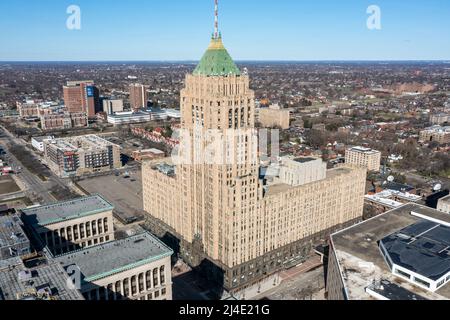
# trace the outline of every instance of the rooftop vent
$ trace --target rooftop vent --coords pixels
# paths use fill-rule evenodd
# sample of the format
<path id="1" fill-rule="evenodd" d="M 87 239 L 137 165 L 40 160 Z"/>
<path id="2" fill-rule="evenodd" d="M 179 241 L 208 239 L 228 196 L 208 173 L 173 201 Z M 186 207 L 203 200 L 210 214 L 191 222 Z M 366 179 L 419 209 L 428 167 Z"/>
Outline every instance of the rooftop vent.
<path id="1" fill-rule="evenodd" d="M 25 282 L 31 279 L 32 277 L 32 273 L 28 270 L 23 270 L 18 273 L 18 278 L 20 282 Z"/>

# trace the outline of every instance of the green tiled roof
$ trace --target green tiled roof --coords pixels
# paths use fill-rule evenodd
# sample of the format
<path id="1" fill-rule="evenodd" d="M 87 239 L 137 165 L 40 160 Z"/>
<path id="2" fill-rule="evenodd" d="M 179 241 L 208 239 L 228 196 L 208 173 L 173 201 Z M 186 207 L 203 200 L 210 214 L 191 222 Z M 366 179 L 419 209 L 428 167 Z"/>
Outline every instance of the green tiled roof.
<path id="1" fill-rule="evenodd" d="M 223 44 L 221 37 L 217 38 L 213 37 L 209 46 L 206 52 L 197 66 L 193 73 L 195 75 L 218 76 L 236 75 L 240 75 L 241 73 L 239 69 L 236 65 L 226 49 Z"/>

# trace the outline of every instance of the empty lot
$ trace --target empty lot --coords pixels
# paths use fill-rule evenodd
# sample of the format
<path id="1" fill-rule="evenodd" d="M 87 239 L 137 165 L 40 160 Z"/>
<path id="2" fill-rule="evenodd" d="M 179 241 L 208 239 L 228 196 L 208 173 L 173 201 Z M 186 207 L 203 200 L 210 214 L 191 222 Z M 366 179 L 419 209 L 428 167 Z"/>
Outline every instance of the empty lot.
<path id="1" fill-rule="evenodd" d="M 20 191 L 20 189 L 17 185 L 14 180 L 11 176 L 0 176 L 0 195 L 3 195 L 18 192 Z"/>
<path id="2" fill-rule="evenodd" d="M 127 179 L 122 175 L 118 176 L 112 175 L 92 178 L 81 181 L 77 183 L 84 189 L 91 194 L 100 194 L 115 206 L 115 213 L 125 219 L 130 217 L 141 216 L 144 214 L 143 208 L 142 189 L 142 183 L 141 170 L 130 172 L 131 176 Z"/>

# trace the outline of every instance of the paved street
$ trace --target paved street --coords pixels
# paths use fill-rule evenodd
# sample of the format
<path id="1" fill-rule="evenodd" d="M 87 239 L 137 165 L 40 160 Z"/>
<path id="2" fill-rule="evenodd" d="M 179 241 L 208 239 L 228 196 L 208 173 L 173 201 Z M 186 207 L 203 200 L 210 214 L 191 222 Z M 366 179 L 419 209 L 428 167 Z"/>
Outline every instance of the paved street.
<path id="1" fill-rule="evenodd" d="M 0 126 L 0 143 L 7 153 L 7 158 L 15 171 L 21 171 L 17 176 L 26 185 L 28 194 L 32 200 L 39 199 L 42 204 L 47 204 L 55 202 L 56 200 L 50 193 L 52 187 L 56 186 L 65 187 L 69 187 L 68 183 L 59 178 L 53 174 L 51 176 L 48 181 L 44 181 L 40 178 L 31 172 L 17 159 L 15 155 L 10 152 L 8 148 L 8 144 L 15 144 L 25 146 L 23 140 L 16 138 L 4 128 Z M 35 161 L 38 161 L 37 157 Z"/>
<path id="2" fill-rule="evenodd" d="M 256 297 L 255 300 L 266 298 L 270 300 L 319 300 L 324 299 L 323 293 L 325 284 L 324 283 L 324 268 L 320 262 L 320 258 L 318 257 L 313 257 L 302 264 L 298 266 L 285 271 L 281 272 L 280 276 L 282 280 L 281 284 L 275 288 Z"/>

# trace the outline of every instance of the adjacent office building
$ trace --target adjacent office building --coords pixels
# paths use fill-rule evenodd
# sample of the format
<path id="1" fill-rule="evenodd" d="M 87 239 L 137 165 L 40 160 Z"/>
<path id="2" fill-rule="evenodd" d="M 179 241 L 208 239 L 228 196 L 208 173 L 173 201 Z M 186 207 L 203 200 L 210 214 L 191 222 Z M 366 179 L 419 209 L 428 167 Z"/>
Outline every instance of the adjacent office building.
<path id="1" fill-rule="evenodd" d="M 81 136 L 48 140 L 44 142 L 44 156 L 49 166 L 55 173 L 61 177 L 66 177 L 79 176 L 92 173 L 103 172 L 122 167 L 120 146 L 112 143 L 96 135 Z"/>
<path id="2" fill-rule="evenodd" d="M 54 139 L 54 137 L 52 136 L 44 136 L 40 137 L 33 137 L 31 141 L 32 143 L 33 148 L 43 153 L 44 151 L 44 141 L 46 141 Z"/>
<path id="3" fill-rule="evenodd" d="M 439 199 L 437 209 L 438 210 L 445 213 L 450 214 L 450 195 L 443 198 Z"/>
<path id="4" fill-rule="evenodd" d="M 416 204 L 407 204 L 354 226 L 331 235 L 327 283 L 328 300 L 448 300 L 450 296 L 450 216 L 437 210 Z"/>
<path id="5" fill-rule="evenodd" d="M 434 125 L 442 125 L 446 123 L 450 123 L 450 113 L 436 113 L 438 114 L 434 114 L 430 115 L 430 122 Z"/>
<path id="6" fill-rule="evenodd" d="M 118 112 L 122 112 L 124 111 L 124 107 L 123 100 L 119 99 L 104 99 L 103 102 L 103 112 L 107 114 L 108 115 L 112 115 Z"/>
<path id="7" fill-rule="evenodd" d="M 93 81 L 69 81 L 66 86 L 63 86 L 64 100 L 68 113 L 78 113 L 83 112 L 87 114 L 89 118 L 93 118 L 97 112 L 101 111 L 99 96 L 99 91 L 98 89 Z"/>
<path id="8" fill-rule="evenodd" d="M 66 112 L 62 113 L 58 113 L 42 115 L 40 117 L 42 130 L 46 131 L 57 130 L 66 130 L 74 128 L 87 127 L 88 125 L 88 118 L 86 113 L 82 112 L 75 112 L 71 113 Z"/>
<path id="9" fill-rule="evenodd" d="M 124 239 L 112 241 L 54 258 L 65 268 L 74 267 L 81 271 L 81 292 L 87 300 L 121 300 L 125 299 L 138 300 L 172 300 L 171 256 L 173 251 L 149 233 L 145 232 Z"/>
<path id="10" fill-rule="evenodd" d="M 59 102 L 48 101 L 44 102 L 44 101 L 27 100 L 23 102 L 16 102 L 18 112 L 21 118 L 35 118 L 46 115 L 59 113 L 64 112 L 65 106 L 60 104 Z"/>
<path id="11" fill-rule="evenodd" d="M 361 166 L 367 168 L 368 171 L 380 171 L 381 165 L 381 152 L 369 148 L 359 147 L 354 147 L 346 150 L 345 157 L 345 163 Z"/>
<path id="12" fill-rule="evenodd" d="M 0 260 L 5 260 L 10 258 L 17 257 L 25 256 L 31 253 L 31 249 L 30 242 L 25 233 L 23 229 L 23 225 L 18 216 L 14 214 L 10 215 L 0 215 Z"/>
<path id="13" fill-rule="evenodd" d="M 114 240 L 113 215 L 113 211 L 114 207 L 107 201 L 99 195 L 95 195 L 68 201 L 25 209 L 22 210 L 22 218 L 27 226 L 42 242 L 42 247 L 48 247 L 51 252 L 56 255 L 61 254 L 88 247 Z"/>
<path id="14" fill-rule="evenodd" d="M 267 108 L 261 108 L 257 109 L 257 115 L 258 120 L 262 127 L 269 128 L 279 128 L 284 130 L 289 129 L 290 125 L 290 111 L 286 109 L 281 108 L 277 103 L 276 105 L 272 105 Z"/>
<path id="15" fill-rule="evenodd" d="M 433 126 L 421 131 L 420 134 L 419 141 L 423 143 L 434 142 L 436 142 L 440 144 L 445 144 L 450 143 L 450 126 L 445 126 L 445 127 L 438 125 L 434 126 Z"/>
<path id="16" fill-rule="evenodd" d="M 145 159 L 153 160 L 158 159 L 164 158 L 165 156 L 165 152 L 158 149 L 153 148 L 151 149 L 139 150 L 133 151 L 132 156 L 132 158 L 136 161 L 141 162 Z"/>
<path id="17" fill-rule="evenodd" d="M 73 287 L 68 286 L 70 279 L 61 265 L 57 262 L 51 259 L 41 260 L 41 264 L 33 267 L 27 268 L 20 258 L 7 259 L 9 260 L 0 261 L 0 300 L 45 300 L 49 301 L 58 300 L 84 300 L 80 291 Z"/>
<path id="18" fill-rule="evenodd" d="M 142 111 L 128 111 L 124 112 L 117 112 L 113 114 L 108 114 L 107 120 L 107 122 L 116 126 L 121 125 L 132 124 L 143 123 L 151 121 L 151 118 L 149 113 Z"/>
<path id="19" fill-rule="evenodd" d="M 26 100 L 28 101 L 20 102 L 16 102 L 17 111 L 19 112 L 19 116 L 22 118 L 38 117 L 40 115 L 39 108 L 39 104 L 32 100 Z"/>
<path id="20" fill-rule="evenodd" d="M 290 179 L 292 184 L 280 183 L 269 185 L 259 178 L 259 162 L 253 145 L 257 138 L 255 129 L 255 96 L 249 85 L 249 76 L 241 72 L 225 49 L 220 35 L 215 33 L 208 49 L 193 73 L 186 76 L 185 87 L 181 92 L 181 128 L 184 133 L 180 146 L 181 162 L 175 165 L 156 166 L 149 162 L 143 164 L 143 188 L 144 208 L 149 214 L 149 222 L 151 231 L 161 236 L 170 233 L 179 240 L 181 256 L 192 266 L 205 265 L 204 272 L 223 286 L 225 290 L 238 296 L 248 288 L 258 286 L 263 281 L 286 267 L 293 266 L 304 261 L 314 243 L 341 228 L 359 222 L 362 217 L 365 187 L 366 169 L 354 166 L 345 166 L 326 172 L 326 178 L 298 186 L 294 179 Z M 220 157 L 225 154 L 228 159 L 235 159 L 228 163 L 220 162 L 206 163 L 204 144 L 199 139 L 204 139 L 209 129 L 219 132 L 221 137 L 233 134 L 233 146 L 219 139 L 212 150 L 210 145 L 207 153 Z M 183 139 L 200 143 L 184 143 Z"/>

